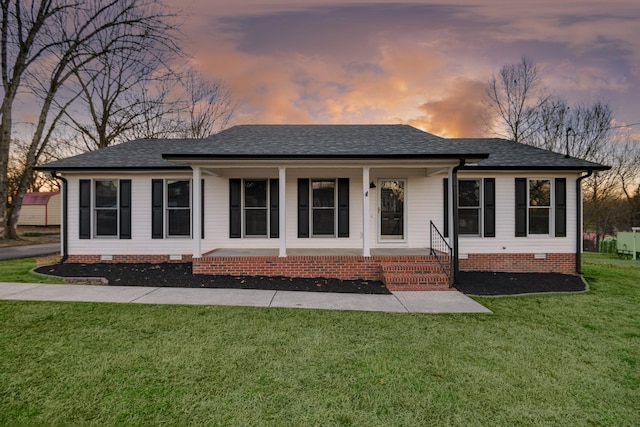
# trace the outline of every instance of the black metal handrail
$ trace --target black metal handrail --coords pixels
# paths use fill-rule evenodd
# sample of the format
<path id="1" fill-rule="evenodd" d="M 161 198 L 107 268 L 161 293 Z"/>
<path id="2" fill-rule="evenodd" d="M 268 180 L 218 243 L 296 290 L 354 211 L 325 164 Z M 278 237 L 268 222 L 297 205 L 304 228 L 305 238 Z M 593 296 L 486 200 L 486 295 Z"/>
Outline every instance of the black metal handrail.
<path id="1" fill-rule="evenodd" d="M 430 222 L 430 253 L 435 257 L 448 279 L 449 287 L 453 287 L 453 251 L 451 247 L 431 220 Z M 443 259 L 445 255 L 448 256 L 448 263 Z"/>

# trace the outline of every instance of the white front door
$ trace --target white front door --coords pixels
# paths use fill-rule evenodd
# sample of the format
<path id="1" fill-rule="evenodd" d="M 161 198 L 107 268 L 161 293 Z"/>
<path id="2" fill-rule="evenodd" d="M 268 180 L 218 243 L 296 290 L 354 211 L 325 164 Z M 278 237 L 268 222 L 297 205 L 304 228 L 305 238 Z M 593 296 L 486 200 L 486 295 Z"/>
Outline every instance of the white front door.
<path id="1" fill-rule="evenodd" d="M 405 241 L 405 208 L 406 180 L 402 179 L 380 179 L 378 182 L 378 199 L 379 203 L 378 210 L 378 237 L 380 242 L 391 241 Z"/>

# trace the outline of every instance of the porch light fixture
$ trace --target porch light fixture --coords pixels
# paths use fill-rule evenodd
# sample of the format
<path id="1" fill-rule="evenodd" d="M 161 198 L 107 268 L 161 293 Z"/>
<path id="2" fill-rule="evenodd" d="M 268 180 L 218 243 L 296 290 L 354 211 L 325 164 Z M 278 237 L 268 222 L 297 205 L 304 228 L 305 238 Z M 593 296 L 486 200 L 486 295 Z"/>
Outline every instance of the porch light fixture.
<path id="1" fill-rule="evenodd" d="M 375 183 L 372 180 L 369 186 L 370 189 L 375 189 L 376 187 Z"/>

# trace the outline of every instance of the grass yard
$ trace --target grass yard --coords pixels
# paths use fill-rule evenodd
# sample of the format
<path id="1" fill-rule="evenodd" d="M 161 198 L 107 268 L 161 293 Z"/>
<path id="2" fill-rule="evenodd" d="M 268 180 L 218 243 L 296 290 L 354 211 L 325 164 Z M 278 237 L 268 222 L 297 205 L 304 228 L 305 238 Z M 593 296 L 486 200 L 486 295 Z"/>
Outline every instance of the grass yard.
<path id="1" fill-rule="evenodd" d="M 19 239 L 0 239 L 0 247 L 20 246 L 27 245 L 51 243 L 56 243 L 60 242 L 60 226 L 19 226 L 18 231 Z"/>
<path id="2" fill-rule="evenodd" d="M 196 424 L 219 425 L 364 425 L 462 425 L 640 425 L 640 268 L 630 265 L 613 265 L 605 258 L 586 256 L 584 270 L 592 289 L 587 293 L 510 297 L 476 298 L 493 311 L 494 315 L 420 315 L 288 309 L 0 301 L 0 424 Z"/>

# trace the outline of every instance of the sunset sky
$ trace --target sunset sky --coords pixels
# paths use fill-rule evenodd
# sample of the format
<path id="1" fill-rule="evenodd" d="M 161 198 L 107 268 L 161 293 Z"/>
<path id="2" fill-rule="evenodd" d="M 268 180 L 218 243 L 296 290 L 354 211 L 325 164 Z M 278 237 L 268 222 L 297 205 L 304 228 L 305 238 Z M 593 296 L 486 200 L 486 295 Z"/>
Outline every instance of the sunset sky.
<path id="1" fill-rule="evenodd" d="M 170 0 L 186 16 L 185 38 L 195 65 L 212 77 L 223 78 L 231 88 L 240 105 L 235 123 L 408 123 L 437 134 L 452 137 L 475 137 L 485 135 L 480 117 L 484 84 L 503 64 L 518 62 L 523 55 L 529 56 L 541 66 L 546 84 L 555 93 L 568 99 L 571 104 L 603 101 L 612 105 L 618 125 L 640 122 L 640 4 L 637 0 L 615 1 L 540 0 L 536 1 L 497 0 L 493 1 L 397 2 L 314 0 L 299 1 L 201 0 Z M 633 126 L 633 133 L 640 135 L 640 126 Z"/>

